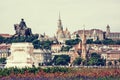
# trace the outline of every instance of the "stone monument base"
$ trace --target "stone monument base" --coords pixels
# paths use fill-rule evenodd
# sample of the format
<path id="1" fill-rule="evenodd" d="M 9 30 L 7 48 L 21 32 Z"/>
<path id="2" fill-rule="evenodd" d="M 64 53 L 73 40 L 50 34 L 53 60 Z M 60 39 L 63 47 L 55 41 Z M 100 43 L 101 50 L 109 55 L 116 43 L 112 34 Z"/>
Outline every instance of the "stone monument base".
<path id="1" fill-rule="evenodd" d="M 23 68 L 28 67 L 34 67 L 32 66 L 38 67 L 38 64 L 37 64 L 35 59 L 33 55 L 33 47 L 32 43 L 12 43 L 11 48 L 11 55 L 7 58 L 7 62 L 6 60 L 7 64 L 5 66 L 6 68 L 13 67 Z"/>

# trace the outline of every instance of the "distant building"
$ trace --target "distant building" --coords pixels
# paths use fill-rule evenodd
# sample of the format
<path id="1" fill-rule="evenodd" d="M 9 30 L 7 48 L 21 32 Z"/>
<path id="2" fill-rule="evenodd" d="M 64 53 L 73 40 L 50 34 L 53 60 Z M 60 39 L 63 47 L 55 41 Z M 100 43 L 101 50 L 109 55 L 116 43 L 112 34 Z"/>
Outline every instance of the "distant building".
<path id="1" fill-rule="evenodd" d="M 81 35 L 82 41 L 78 43 L 80 44 L 76 44 L 75 47 L 74 45 L 72 49 L 69 49 L 71 50 L 67 53 L 70 55 L 71 59 L 70 63 L 71 61 L 71 63 L 78 57 L 80 57 L 85 60 L 87 59 L 87 54 L 88 56 L 87 51 L 86 38 L 85 32 L 84 31 L 86 30 L 83 30 L 82 37 Z"/>
<path id="2" fill-rule="evenodd" d="M 120 32 L 110 32 L 110 26 L 108 25 L 107 24 L 106 31 L 103 31 L 99 29 L 97 29 L 85 30 L 85 34 L 87 39 L 93 39 L 93 41 L 98 40 L 96 39 L 100 40 L 104 40 L 106 38 L 114 40 L 120 40 Z M 78 34 L 81 38 L 83 31 L 84 30 L 80 30 L 73 32 L 73 34 L 71 35 L 75 35 Z"/>
<path id="3" fill-rule="evenodd" d="M 43 35 L 41 34 L 39 34 L 38 39 L 38 40 L 42 41 L 46 41 L 49 40 L 49 36 L 44 33 Z"/>
<path id="4" fill-rule="evenodd" d="M 98 40 L 96 39 L 103 40 L 104 39 L 104 35 L 102 30 L 98 29 L 93 29 L 89 30 L 85 30 L 84 32 L 86 36 L 86 39 L 93 39 L 93 41 Z M 75 31 L 72 35 L 76 35 L 77 33 L 81 38 L 83 31 L 84 30 L 77 30 L 79 31 Z"/>
<path id="5" fill-rule="evenodd" d="M 34 49 L 33 52 L 33 54 L 36 60 L 39 65 L 43 65 L 48 63 L 51 62 L 52 56 L 52 54 L 50 50 L 47 50 L 43 49 L 45 50 L 39 49 Z"/>
<path id="6" fill-rule="evenodd" d="M 115 65 L 114 61 L 117 61 L 117 63 L 119 63 L 118 60 L 120 59 L 120 50 L 108 50 L 110 51 L 102 52 L 101 54 L 101 58 L 107 59 L 106 60 L 106 64 L 107 66 L 109 62 L 112 62 L 113 65 Z"/>
<path id="7" fill-rule="evenodd" d="M 4 37 L 5 38 L 9 38 L 13 35 L 7 34 L 0 34 L 0 36 Z"/>
<path id="8" fill-rule="evenodd" d="M 11 52 L 10 53 L 10 48 L 11 44 L 6 44 L 2 43 L 4 44 L 0 44 L 0 58 L 8 58 L 6 57 L 10 56 Z"/>
<path id="9" fill-rule="evenodd" d="M 53 53 L 57 53 L 60 52 L 63 45 L 61 44 L 55 44 L 51 45 L 51 50 Z"/>
<path id="10" fill-rule="evenodd" d="M 110 31 L 110 27 L 111 26 L 107 25 L 106 30 L 106 38 L 114 40 L 120 40 L 120 32 L 112 32 Z"/>
<path id="11" fill-rule="evenodd" d="M 58 29 L 56 33 L 58 42 L 61 43 L 65 43 L 65 41 L 70 39 L 71 37 L 71 35 L 67 28 L 66 29 L 64 32 L 63 27 L 61 20 L 60 15 L 59 13 L 58 27 Z"/>

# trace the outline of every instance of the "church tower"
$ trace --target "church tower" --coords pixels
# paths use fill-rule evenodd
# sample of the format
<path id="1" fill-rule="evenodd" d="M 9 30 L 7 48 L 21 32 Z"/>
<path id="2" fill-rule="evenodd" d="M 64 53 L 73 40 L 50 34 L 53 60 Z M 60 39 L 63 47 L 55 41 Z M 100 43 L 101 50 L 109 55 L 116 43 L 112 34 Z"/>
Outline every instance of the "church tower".
<path id="1" fill-rule="evenodd" d="M 95 29 L 94 28 L 93 35 L 93 41 L 96 41 L 97 39 L 97 33 Z"/>
<path id="2" fill-rule="evenodd" d="M 86 56 L 87 52 L 86 47 L 86 40 L 85 29 L 83 30 L 82 39 L 82 49 L 81 58 L 85 60 L 86 60 Z"/>
<path id="3" fill-rule="evenodd" d="M 62 25 L 60 13 L 59 14 L 58 25 L 58 30 L 63 30 L 63 26 Z"/>
<path id="4" fill-rule="evenodd" d="M 64 33 L 62 24 L 61 19 L 60 12 L 59 14 L 58 27 L 57 34 L 56 32 L 57 36 L 58 42 L 63 43 L 65 38 L 65 34 Z"/>
<path id="5" fill-rule="evenodd" d="M 110 27 L 111 26 L 107 25 L 106 30 L 106 37 L 108 38 L 110 34 Z"/>

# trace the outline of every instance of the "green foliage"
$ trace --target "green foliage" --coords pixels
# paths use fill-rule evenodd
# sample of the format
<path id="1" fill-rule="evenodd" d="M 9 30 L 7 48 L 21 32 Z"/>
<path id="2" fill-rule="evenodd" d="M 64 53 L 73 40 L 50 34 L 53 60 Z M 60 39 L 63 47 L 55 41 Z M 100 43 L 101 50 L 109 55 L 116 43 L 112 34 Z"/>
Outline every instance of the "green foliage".
<path id="1" fill-rule="evenodd" d="M 53 58 L 53 63 L 56 65 L 68 65 L 68 64 L 70 61 L 70 57 L 67 55 L 55 55 L 54 60 Z"/>
<path id="2" fill-rule="evenodd" d="M 96 44 L 101 44 L 103 43 L 99 40 L 97 40 L 92 43 Z"/>
<path id="3" fill-rule="evenodd" d="M 104 66 L 106 65 L 106 60 L 104 59 L 100 59 L 100 57 L 97 61 L 96 65 L 99 66 L 99 65 Z"/>
<path id="4" fill-rule="evenodd" d="M 43 71 L 49 73 L 62 72 L 68 72 L 70 70 L 68 68 L 64 67 L 48 67 L 42 70 L 45 70 Z"/>
<path id="5" fill-rule="evenodd" d="M 98 65 L 104 66 L 106 64 L 106 60 L 105 59 L 101 59 L 101 56 L 100 55 L 96 53 L 92 53 L 90 58 L 88 59 L 88 63 L 86 64 L 91 65 L 95 65 L 100 66 Z"/>
<path id="6" fill-rule="evenodd" d="M 40 41 L 36 39 L 32 41 L 33 44 L 35 49 L 41 48 L 40 47 Z"/>
<path id="7" fill-rule="evenodd" d="M 48 41 L 42 41 L 41 44 L 40 44 L 43 49 L 51 49 L 51 44 L 52 46 L 53 41 L 52 41 L 46 40 Z"/>
<path id="8" fill-rule="evenodd" d="M 117 60 L 114 60 L 115 67 L 117 64 Z"/>
<path id="9" fill-rule="evenodd" d="M 5 39 L 5 43 L 10 43 L 23 42 L 31 42 L 39 37 L 37 36 L 39 35 L 33 35 L 29 36 L 13 36 L 9 38 L 7 38 Z"/>
<path id="10" fill-rule="evenodd" d="M 93 44 L 93 39 L 87 39 L 86 43 L 89 44 Z"/>
<path id="11" fill-rule="evenodd" d="M 6 63 L 6 58 L 0 58 L 0 64 L 5 63 Z"/>
<path id="12" fill-rule="evenodd" d="M 106 45 L 112 45 L 116 44 L 116 41 L 114 41 L 111 39 L 104 39 L 106 40 L 102 40 L 102 43 Z"/>
<path id="13" fill-rule="evenodd" d="M 0 69 L 0 77 L 3 76 L 7 76 L 11 74 L 11 73 L 16 74 L 24 74 L 26 72 L 32 73 L 36 74 L 37 73 L 41 70 L 42 70 L 42 69 L 38 67 L 37 69 L 36 67 L 30 68 L 25 67 L 27 68 L 20 68 L 22 69 L 15 67 L 16 68 L 10 67 L 12 68 L 8 68 Z"/>
<path id="14" fill-rule="evenodd" d="M 78 44 L 81 40 L 77 38 L 77 39 L 66 40 L 65 43 L 67 45 L 74 45 Z"/>
<path id="15" fill-rule="evenodd" d="M 39 72 L 40 68 L 32 67 L 34 68 L 28 68 L 27 71 L 31 73 L 34 73 L 35 74 Z"/>
<path id="16" fill-rule="evenodd" d="M 110 60 L 108 63 L 108 66 L 111 66 L 112 64 L 112 62 Z"/>
<path id="17" fill-rule="evenodd" d="M 0 36 L 0 43 L 3 43 L 5 39 L 4 37 Z"/>
<path id="18" fill-rule="evenodd" d="M 120 40 L 118 40 L 117 39 L 116 44 L 120 45 Z"/>
<path id="19" fill-rule="evenodd" d="M 89 65 L 95 65 L 97 62 L 97 58 L 93 58 L 93 57 L 89 59 L 88 64 Z"/>
<path id="20" fill-rule="evenodd" d="M 79 34 L 76 34 L 76 38 L 80 38 Z"/>
<path id="21" fill-rule="evenodd" d="M 73 62 L 74 65 L 80 65 L 82 61 L 81 57 L 77 57 L 79 58 L 76 58 Z"/>
<path id="22" fill-rule="evenodd" d="M 43 70 L 44 72 L 51 73 L 60 72 L 64 72 L 64 73 L 69 71 L 69 68 L 63 67 L 51 67 L 43 68 L 43 69 L 39 67 L 37 69 L 36 67 L 30 68 L 20 68 L 14 67 L 16 68 L 10 67 L 12 68 L 8 68 L 0 69 L 0 77 L 7 76 L 8 76 L 12 73 L 13 74 L 23 74 L 27 72 L 28 73 L 32 73 L 37 74 L 38 72 Z"/>
<path id="23" fill-rule="evenodd" d="M 111 39 L 98 40 L 94 41 L 92 40 L 94 39 L 87 39 L 86 43 L 89 44 L 98 44 L 111 45 L 120 45 L 120 40 L 115 41 Z"/>
<path id="24" fill-rule="evenodd" d="M 55 64 L 58 65 L 67 65 L 67 61 L 65 60 L 63 59 L 65 58 L 60 57 L 59 56 L 56 60 Z"/>
<path id="25" fill-rule="evenodd" d="M 48 41 L 41 41 L 40 43 L 40 41 L 36 39 L 32 41 L 33 44 L 35 49 L 41 48 L 42 49 L 51 49 L 51 47 L 52 41 L 46 40 Z"/>
<path id="26" fill-rule="evenodd" d="M 38 34 L 34 34 L 36 35 L 26 36 L 13 36 L 9 38 L 6 38 L 0 37 L 0 43 L 4 43 L 3 42 L 7 43 L 11 43 L 24 42 L 29 42 L 33 43 L 35 49 L 41 48 L 42 49 L 51 49 L 51 45 L 53 42 L 48 40 L 46 41 L 39 41 L 38 38 Z"/>
<path id="27" fill-rule="evenodd" d="M 91 58 L 100 58 L 100 55 L 96 53 L 92 53 L 91 56 Z"/>

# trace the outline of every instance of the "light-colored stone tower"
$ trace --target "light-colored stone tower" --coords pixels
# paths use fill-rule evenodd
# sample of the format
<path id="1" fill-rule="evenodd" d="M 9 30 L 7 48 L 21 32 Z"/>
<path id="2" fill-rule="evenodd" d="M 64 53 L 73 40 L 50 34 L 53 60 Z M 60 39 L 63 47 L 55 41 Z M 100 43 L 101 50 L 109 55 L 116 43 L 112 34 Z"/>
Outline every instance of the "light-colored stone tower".
<path id="1" fill-rule="evenodd" d="M 111 26 L 107 25 L 106 30 L 106 37 L 108 38 L 110 35 L 110 27 Z"/>
<path id="2" fill-rule="evenodd" d="M 59 42 L 63 43 L 65 38 L 65 33 L 64 35 L 63 27 L 61 19 L 60 12 L 59 14 L 58 27 L 57 34 L 56 32 L 58 41 Z"/>
<path id="3" fill-rule="evenodd" d="M 81 58 L 85 60 L 86 60 L 86 56 L 87 52 L 86 47 L 86 40 L 85 29 L 83 29 L 82 40 L 82 49 Z"/>

